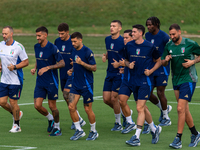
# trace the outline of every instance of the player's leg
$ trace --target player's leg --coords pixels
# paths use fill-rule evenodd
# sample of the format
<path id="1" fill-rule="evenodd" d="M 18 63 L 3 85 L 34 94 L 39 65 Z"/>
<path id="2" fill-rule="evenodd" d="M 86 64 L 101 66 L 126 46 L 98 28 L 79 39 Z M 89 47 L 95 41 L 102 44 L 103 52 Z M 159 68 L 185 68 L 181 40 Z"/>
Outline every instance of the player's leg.
<path id="1" fill-rule="evenodd" d="M 5 85 L 7 84 L 0 83 L 0 106 L 12 114 L 12 110 L 10 104 L 6 101 L 8 101 L 9 90 L 9 86 L 8 88 L 9 85 Z"/>
<path id="2" fill-rule="evenodd" d="M 104 82 L 103 93 L 103 99 L 104 103 L 111 107 L 112 109 L 113 107 L 113 105 L 111 101 L 111 97 L 112 85 L 112 81 L 111 77 L 107 75 Z"/>

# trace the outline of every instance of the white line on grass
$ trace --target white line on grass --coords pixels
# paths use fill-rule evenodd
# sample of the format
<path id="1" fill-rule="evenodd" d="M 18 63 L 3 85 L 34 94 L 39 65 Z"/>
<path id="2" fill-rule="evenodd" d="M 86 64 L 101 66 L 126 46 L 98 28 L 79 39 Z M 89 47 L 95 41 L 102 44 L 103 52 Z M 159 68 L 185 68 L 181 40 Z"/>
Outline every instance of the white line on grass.
<path id="1" fill-rule="evenodd" d="M 0 147 L 15 148 L 11 150 L 22 150 L 33 149 L 37 149 L 37 147 L 30 147 L 22 146 L 18 146 L 4 145 L 0 145 Z"/>

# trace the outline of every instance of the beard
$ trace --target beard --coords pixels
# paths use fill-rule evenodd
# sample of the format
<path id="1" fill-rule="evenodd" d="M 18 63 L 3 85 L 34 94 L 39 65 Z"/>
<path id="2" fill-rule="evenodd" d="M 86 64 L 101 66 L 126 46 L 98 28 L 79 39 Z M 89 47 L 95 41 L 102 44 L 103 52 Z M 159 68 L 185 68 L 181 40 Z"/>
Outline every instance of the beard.
<path id="1" fill-rule="evenodd" d="M 175 43 L 180 39 L 180 35 L 179 37 L 178 37 L 171 40 Z"/>

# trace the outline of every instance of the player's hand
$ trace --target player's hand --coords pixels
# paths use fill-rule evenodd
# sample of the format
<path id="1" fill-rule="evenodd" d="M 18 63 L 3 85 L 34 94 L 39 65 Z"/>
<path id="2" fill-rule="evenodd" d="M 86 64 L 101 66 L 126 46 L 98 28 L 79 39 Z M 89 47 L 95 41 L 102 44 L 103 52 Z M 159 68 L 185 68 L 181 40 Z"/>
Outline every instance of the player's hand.
<path id="1" fill-rule="evenodd" d="M 166 60 L 168 62 L 171 58 L 172 60 L 172 56 L 171 55 L 167 55 L 165 58 L 165 62 Z"/>
<path id="2" fill-rule="evenodd" d="M 104 62 L 106 62 L 106 55 L 107 54 L 103 53 L 102 60 Z"/>
<path id="3" fill-rule="evenodd" d="M 120 74 L 124 74 L 124 68 L 119 68 L 119 72 Z"/>
<path id="4" fill-rule="evenodd" d="M 144 73 L 146 76 L 150 76 L 152 74 L 151 70 L 147 69 L 145 69 Z"/>
<path id="5" fill-rule="evenodd" d="M 123 58 L 120 60 L 119 61 L 120 66 L 125 66 L 125 61 Z"/>
<path id="6" fill-rule="evenodd" d="M 68 75 L 71 76 L 73 72 L 72 68 L 71 70 L 70 68 L 67 72 Z"/>
<path id="7" fill-rule="evenodd" d="M 47 67 L 45 67 L 41 68 L 38 72 L 38 76 L 39 74 L 40 76 L 44 74 L 43 73 L 47 72 L 49 69 L 48 65 Z"/>
<path id="8" fill-rule="evenodd" d="M 182 62 L 183 67 L 188 68 L 193 65 L 194 65 L 195 62 L 193 61 L 195 60 L 183 59 L 187 62 L 183 63 Z"/>
<path id="9" fill-rule="evenodd" d="M 34 69 L 30 69 L 32 70 L 30 71 L 32 75 L 34 75 L 36 71 L 35 67 Z"/>
<path id="10" fill-rule="evenodd" d="M 119 66 L 119 62 L 118 62 L 114 59 L 113 60 L 114 62 L 110 64 L 112 64 L 114 68 L 118 68 Z"/>
<path id="11" fill-rule="evenodd" d="M 135 64 L 135 61 L 134 61 L 130 63 L 129 64 L 129 69 L 133 69 Z"/>
<path id="12" fill-rule="evenodd" d="M 73 59 L 70 58 L 70 62 L 71 60 L 70 65 L 74 66 L 73 65 Z"/>
<path id="13" fill-rule="evenodd" d="M 76 61 L 76 63 L 82 65 L 82 61 L 83 62 L 79 56 L 77 56 Z"/>
<path id="14" fill-rule="evenodd" d="M 10 64 L 6 67 L 11 71 L 15 70 L 14 69 L 14 65 L 12 64 Z"/>

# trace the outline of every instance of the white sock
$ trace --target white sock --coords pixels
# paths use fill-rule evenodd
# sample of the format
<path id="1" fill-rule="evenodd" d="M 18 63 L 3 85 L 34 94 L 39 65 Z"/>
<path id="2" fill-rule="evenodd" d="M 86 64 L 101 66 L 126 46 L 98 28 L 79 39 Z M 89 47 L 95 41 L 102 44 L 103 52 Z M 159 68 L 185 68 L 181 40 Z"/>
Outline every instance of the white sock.
<path id="1" fill-rule="evenodd" d="M 115 122 L 119 123 L 120 126 L 121 124 L 121 115 L 120 117 L 121 113 L 117 114 L 115 114 Z"/>
<path id="2" fill-rule="evenodd" d="M 123 116 L 125 117 L 121 108 L 120 106 L 120 111 Z"/>
<path id="3" fill-rule="evenodd" d="M 153 121 L 151 121 L 153 122 L 149 124 L 150 127 L 152 132 L 155 133 L 156 129 L 156 127 Z"/>
<path id="4" fill-rule="evenodd" d="M 155 105 L 159 108 L 160 108 L 161 111 L 162 109 L 162 105 L 161 107 L 160 99 L 159 102 Z"/>
<path id="5" fill-rule="evenodd" d="M 44 116 L 48 118 L 48 120 L 54 120 L 53 116 L 52 116 L 49 112 L 47 116 Z"/>
<path id="6" fill-rule="evenodd" d="M 54 128 L 58 128 L 56 129 L 60 130 L 60 122 L 56 123 L 55 121 L 54 123 Z"/>
<path id="7" fill-rule="evenodd" d="M 83 120 L 78 111 L 77 109 L 76 111 L 79 117 L 79 121 L 82 121 Z"/>
<path id="8" fill-rule="evenodd" d="M 91 131 L 96 132 L 96 122 L 92 124 L 90 124 L 91 128 Z"/>
<path id="9" fill-rule="evenodd" d="M 135 134 L 138 140 L 140 137 L 140 136 L 142 129 L 136 128 L 136 133 Z"/>
<path id="10" fill-rule="evenodd" d="M 127 122 L 131 124 L 135 123 L 134 122 L 133 123 L 132 118 L 133 117 L 129 116 L 127 117 L 126 118 Z"/>
<path id="11" fill-rule="evenodd" d="M 168 113 L 167 109 L 162 111 L 163 113 L 163 118 L 169 119 Z"/>
<path id="12" fill-rule="evenodd" d="M 82 131 L 82 129 L 80 125 L 80 124 L 79 120 L 78 122 L 74 122 L 75 128 L 79 130 L 80 131 Z"/>

